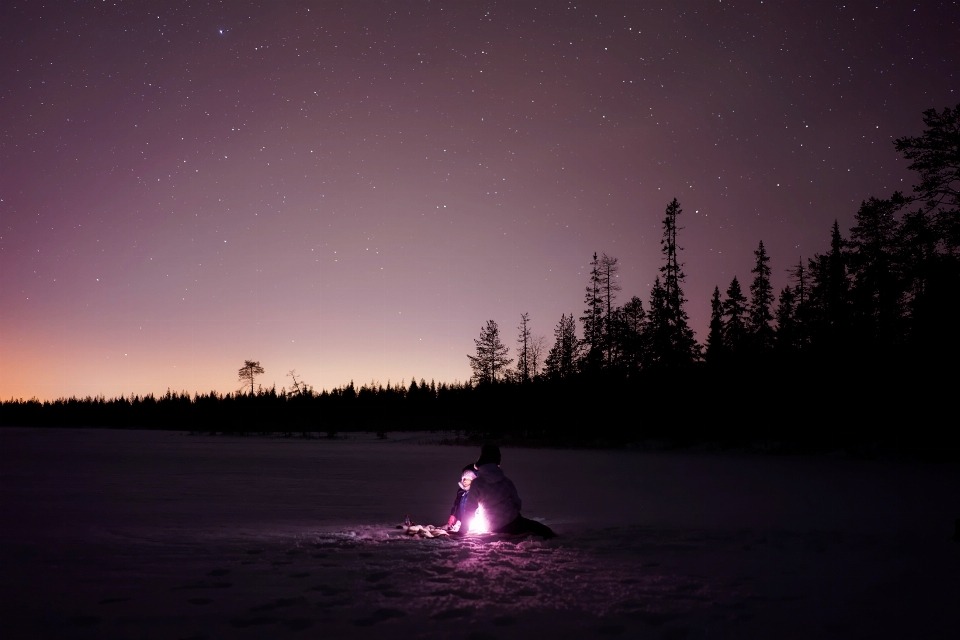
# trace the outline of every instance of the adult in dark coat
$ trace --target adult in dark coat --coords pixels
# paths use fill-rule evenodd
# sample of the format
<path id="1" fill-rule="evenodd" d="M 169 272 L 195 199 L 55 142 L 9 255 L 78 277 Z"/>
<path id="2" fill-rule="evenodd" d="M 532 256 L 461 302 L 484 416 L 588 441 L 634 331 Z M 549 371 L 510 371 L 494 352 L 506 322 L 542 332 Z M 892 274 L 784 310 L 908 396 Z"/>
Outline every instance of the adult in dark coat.
<path id="1" fill-rule="evenodd" d="M 484 445 L 481 450 L 481 454 L 476 463 L 477 477 L 471 484 L 464 509 L 469 530 L 469 520 L 480 506 L 492 533 L 520 534 L 529 533 L 549 539 L 556 535 L 550 528 L 536 521 L 524 518 L 520 513 L 522 502 L 512 481 L 504 475 L 500 468 L 501 456 L 499 448 L 495 445 Z"/>

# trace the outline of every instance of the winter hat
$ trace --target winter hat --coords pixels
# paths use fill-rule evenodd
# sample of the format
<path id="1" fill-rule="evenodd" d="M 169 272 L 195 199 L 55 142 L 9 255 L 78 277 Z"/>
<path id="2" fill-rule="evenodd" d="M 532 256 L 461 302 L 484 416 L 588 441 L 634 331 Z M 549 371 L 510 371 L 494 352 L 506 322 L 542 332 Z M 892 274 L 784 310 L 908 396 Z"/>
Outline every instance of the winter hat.
<path id="1" fill-rule="evenodd" d="M 477 474 L 472 463 L 469 465 L 465 466 L 462 471 L 461 480 L 465 478 L 469 478 L 472 480 L 477 478 Z"/>
<path id="2" fill-rule="evenodd" d="M 485 464 L 495 464 L 499 465 L 501 462 L 501 453 L 499 448 L 497 445 L 489 444 L 482 445 L 480 456 L 476 463 L 477 468 Z"/>

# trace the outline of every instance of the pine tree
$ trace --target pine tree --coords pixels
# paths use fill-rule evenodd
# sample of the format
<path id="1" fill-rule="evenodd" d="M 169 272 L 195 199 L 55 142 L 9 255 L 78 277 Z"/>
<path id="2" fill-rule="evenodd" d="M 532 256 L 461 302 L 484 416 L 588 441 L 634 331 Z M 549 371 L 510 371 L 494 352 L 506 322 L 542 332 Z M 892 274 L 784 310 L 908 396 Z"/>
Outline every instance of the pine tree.
<path id="1" fill-rule="evenodd" d="M 705 359 L 710 365 L 715 365 L 722 361 L 725 349 L 724 340 L 723 304 L 721 300 L 721 296 L 718 285 L 715 288 L 711 301 L 711 317 L 706 345 Z"/>
<path id="2" fill-rule="evenodd" d="M 521 382 L 528 382 L 531 377 L 531 332 L 529 328 L 529 313 L 521 313 L 521 324 L 518 328 L 520 332 L 517 341 L 517 373 Z"/>
<path id="3" fill-rule="evenodd" d="M 773 303 L 773 290 L 770 279 L 771 272 L 768 264 L 769 260 L 762 241 L 760 241 L 758 248 L 754 253 L 756 261 L 752 272 L 755 276 L 750 288 L 751 296 L 748 331 L 751 344 L 755 352 L 759 354 L 768 351 L 773 345 L 773 336 L 771 307 Z"/>
<path id="4" fill-rule="evenodd" d="M 747 338 L 747 300 L 742 291 L 738 279 L 734 276 L 726 292 L 726 299 L 723 303 L 724 331 L 724 346 L 727 352 L 735 357 L 742 356 Z"/>
<path id="5" fill-rule="evenodd" d="M 568 316 L 563 314 L 554 331 L 555 342 L 547 356 L 545 364 L 547 376 L 561 378 L 568 377 L 576 372 L 578 363 L 579 342 L 576 336 L 575 322 L 572 313 Z"/>
<path id="6" fill-rule="evenodd" d="M 467 356 L 474 373 L 474 379 L 479 383 L 494 383 L 498 381 L 502 372 L 513 360 L 506 357 L 510 349 L 500 341 L 498 324 L 493 320 L 488 320 L 486 326 L 481 329 L 480 337 L 474 340 L 476 347 L 476 356 Z"/>
<path id="7" fill-rule="evenodd" d="M 256 375 L 262 375 L 265 371 L 259 361 L 245 360 L 243 366 L 239 369 L 238 374 L 239 380 L 244 383 L 244 388 L 248 382 L 250 386 L 250 395 L 254 395 L 254 383 Z"/>

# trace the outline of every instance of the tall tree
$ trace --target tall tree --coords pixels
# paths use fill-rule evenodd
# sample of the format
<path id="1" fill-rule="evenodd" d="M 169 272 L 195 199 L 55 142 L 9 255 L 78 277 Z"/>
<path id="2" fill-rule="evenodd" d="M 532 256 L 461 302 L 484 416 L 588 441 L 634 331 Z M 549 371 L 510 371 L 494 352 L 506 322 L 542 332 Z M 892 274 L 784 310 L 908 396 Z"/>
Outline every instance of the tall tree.
<path id="1" fill-rule="evenodd" d="M 720 287 L 716 286 L 711 301 L 711 316 L 706 344 L 705 358 L 708 364 L 715 365 L 723 360 L 724 350 L 724 330 L 723 315 L 724 311 L 719 288 Z"/>
<path id="2" fill-rule="evenodd" d="M 531 332 L 529 326 L 529 313 L 521 313 L 521 325 L 518 327 L 519 333 L 517 341 L 517 372 L 520 382 L 528 382 L 531 377 Z"/>
<path id="3" fill-rule="evenodd" d="M 872 351 L 884 347 L 890 347 L 901 341 L 903 329 L 903 293 L 898 256 L 899 225 L 895 215 L 899 205 L 891 200 L 880 200 L 872 197 L 862 203 L 856 215 L 856 224 L 851 230 L 850 251 L 848 261 L 853 281 L 851 296 L 856 334 Z"/>
<path id="4" fill-rule="evenodd" d="M 497 323 L 493 320 L 488 320 L 486 326 L 481 329 L 480 337 L 474 340 L 476 348 L 476 356 L 467 356 L 474 373 L 474 378 L 481 383 L 494 383 L 498 381 L 502 373 L 513 360 L 506 358 L 510 348 L 502 344 Z"/>
<path id="5" fill-rule="evenodd" d="M 542 335 L 536 335 L 531 339 L 530 348 L 530 370 L 532 378 L 537 378 L 540 374 L 540 372 L 543 367 L 543 363 L 546 353 L 546 338 Z"/>
<path id="6" fill-rule="evenodd" d="M 796 299 L 792 287 L 786 286 L 781 290 L 776 315 L 777 328 L 774 345 L 775 350 L 781 353 L 788 353 L 794 351 L 796 344 L 796 322 L 795 318 L 796 308 Z"/>
<path id="7" fill-rule="evenodd" d="M 250 386 L 250 395 L 254 395 L 254 383 L 256 375 L 261 375 L 265 373 L 265 369 L 261 366 L 259 361 L 245 360 L 243 366 L 239 369 L 238 374 L 239 380 L 244 383 L 244 387 L 248 382 Z"/>
<path id="8" fill-rule="evenodd" d="M 616 294 L 622 289 L 618 279 L 619 273 L 618 258 L 602 253 L 599 263 L 600 295 L 603 313 L 601 328 L 606 363 L 608 367 L 613 365 L 618 349 L 616 342 L 619 324 L 614 316 Z"/>
<path id="9" fill-rule="evenodd" d="M 742 356 L 747 338 L 747 300 L 743 293 L 738 280 L 735 276 L 728 287 L 726 294 L 726 299 L 723 304 L 724 330 L 724 348 L 730 355 L 735 357 Z"/>
<path id="10" fill-rule="evenodd" d="M 596 251 L 590 264 L 590 278 L 585 293 L 585 309 L 580 319 L 583 326 L 585 355 L 586 364 L 591 367 L 598 367 L 602 362 L 603 358 L 602 353 L 604 344 L 603 327 L 604 303 L 602 293 L 601 263 Z"/>
<path id="11" fill-rule="evenodd" d="M 771 272 L 769 265 L 769 259 L 761 240 L 755 254 L 755 266 L 751 271 L 755 276 L 750 286 L 751 297 L 749 313 L 749 325 L 748 329 L 752 346 L 756 353 L 764 353 L 773 347 L 773 336 L 771 307 L 774 300 L 772 284 L 770 280 Z"/>
<path id="12" fill-rule="evenodd" d="M 638 371 L 642 366 L 644 360 L 646 328 L 647 320 L 642 301 L 639 297 L 634 296 L 615 314 L 619 319 L 620 330 L 618 340 L 621 350 L 622 365 L 630 373 Z"/>
<path id="13" fill-rule="evenodd" d="M 954 254 L 960 250 L 960 104 L 953 108 L 947 107 L 942 112 L 932 109 L 923 112 L 923 121 L 926 127 L 921 136 L 899 138 L 894 143 L 896 150 L 902 153 L 906 159 L 911 161 L 907 168 L 918 173 L 921 181 L 914 186 L 912 200 L 922 202 L 926 209 L 934 213 L 934 220 L 947 252 Z"/>
<path id="14" fill-rule="evenodd" d="M 555 341 L 547 356 L 545 364 L 547 376 L 561 378 L 568 377 L 576 372 L 578 363 L 579 342 L 576 336 L 575 322 L 572 313 L 568 316 L 563 314 L 554 331 Z"/>
<path id="15" fill-rule="evenodd" d="M 810 313 L 809 295 L 808 274 L 801 255 L 796 266 L 787 271 L 793 284 L 792 291 L 794 300 L 793 323 L 794 334 L 793 343 L 798 350 L 803 350 L 809 342 L 811 311 Z"/>
<path id="16" fill-rule="evenodd" d="M 698 348 L 684 308 L 685 299 L 682 289 L 682 284 L 685 277 L 679 257 L 679 252 L 683 249 L 676 243 L 679 229 L 677 218 L 682 212 L 678 201 L 674 198 L 666 209 L 663 225 L 663 236 L 661 240 L 661 248 L 664 258 L 664 264 L 660 269 L 663 279 L 662 283 L 657 279 L 657 286 L 662 290 L 651 290 L 650 318 L 648 328 L 654 338 L 647 343 L 653 362 L 669 366 L 682 366 L 690 364 L 698 357 Z M 662 295 L 662 300 L 655 298 Z"/>
<path id="17" fill-rule="evenodd" d="M 838 223 L 835 219 L 831 232 L 831 244 L 829 252 L 824 255 L 817 254 L 809 263 L 809 270 L 811 277 L 810 299 L 811 321 L 811 339 L 817 343 L 820 350 L 838 356 L 845 347 L 849 322 L 849 280 L 847 274 L 847 256 L 845 250 L 846 243 L 840 232 Z"/>

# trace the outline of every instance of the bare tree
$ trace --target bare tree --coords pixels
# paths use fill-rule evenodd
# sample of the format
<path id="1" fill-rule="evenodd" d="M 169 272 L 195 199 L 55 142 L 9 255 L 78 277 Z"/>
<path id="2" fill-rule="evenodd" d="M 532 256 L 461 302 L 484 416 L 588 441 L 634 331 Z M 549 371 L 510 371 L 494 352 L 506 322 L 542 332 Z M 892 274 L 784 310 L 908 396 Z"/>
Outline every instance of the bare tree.
<path id="1" fill-rule="evenodd" d="M 254 395 L 254 383 L 256 375 L 260 375 L 265 373 L 264 368 L 260 365 L 259 361 L 245 360 L 243 366 L 239 369 L 238 374 L 240 381 L 244 383 L 245 387 L 247 382 L 249 382 L 250 388 L 250 394 Z"/>
<path id="2" fill-rule="evenodd" d="M 292 378 L 293 383 L 293 387 L 298 396 L 311 395 L 312 391 L 312 387 L 304 382 L 302 378 L 298 381 L 296 377 L 298 375 L 294 369 L 288 372 L 287 376 Z"/>

